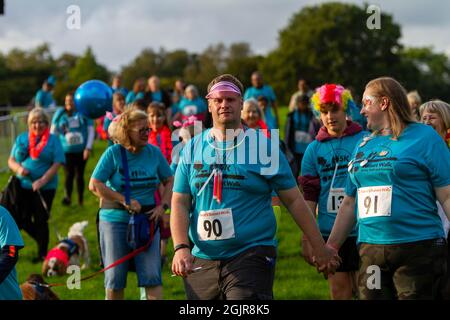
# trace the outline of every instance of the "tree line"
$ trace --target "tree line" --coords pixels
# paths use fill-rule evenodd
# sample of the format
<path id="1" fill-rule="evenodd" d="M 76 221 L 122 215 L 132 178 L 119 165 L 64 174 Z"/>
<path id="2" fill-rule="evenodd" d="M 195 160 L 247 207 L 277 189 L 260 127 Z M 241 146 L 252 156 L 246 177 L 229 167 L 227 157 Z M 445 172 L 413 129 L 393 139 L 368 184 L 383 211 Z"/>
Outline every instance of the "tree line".
<path id="1" fill-rule="evenodd" d="M 130 89 L 137 78 L 158 75 L 163 88 L 170 89 L 177 78 L 182 78 L 185 83 L 197 85 L 201 95 L 205 93 L 207 85 L 212 78 L 221 73 L 230 73 L 238 77 L 246 87 L 250 85 L 250 76 L 253 71 L 258 70 L 262 72 L 267 83 L 272 85 L 282 105 L 288 104 L 291 94 L 297 90 L 297 82 L 299 78 L 307 79 L 312 88 L 327 82 L 336 82 L 353 89 L 356 100 L 368 81 L 379 76 L 388 75 L 396 78 L 409 90 L 418 90 L 424 100 L 435 98 L 450 101 L 450 60 L 446 54 L 435 52 L 432 47 L 405 47 L 400 43 L 401 27 L 390 14 L 381 13 L 381 28 L 369 30 L 366 25 L 367 18 L 366 5 L 361 6 L 334 2 L 305 7 L 292 15 L 285 28 L 279 31 L 278 46 L 265 56 L 255 54 L 248 43 L 235 43 L 227 46 L 222 43 L 212 44 L 200 53 L 193 53 L 183 49 L 168 51 L 164 49 L 145 48 L 130 62 L 119 70 L 125 86 Z M 49 45 L 45 43 L 30 50 L 13 49 L 0 55 L 0 105 L 27 105 L 50 73 L 58 79 L 54 91 L 54 96 L 58 104 L 62 104 L 66 92 L 74 90 L 87 79 L 98 79 L 109 83 L 113 74 L 106 66 L 99 63 L 90 47 L 80 56 L 68 52 L 53 58 Z"/>

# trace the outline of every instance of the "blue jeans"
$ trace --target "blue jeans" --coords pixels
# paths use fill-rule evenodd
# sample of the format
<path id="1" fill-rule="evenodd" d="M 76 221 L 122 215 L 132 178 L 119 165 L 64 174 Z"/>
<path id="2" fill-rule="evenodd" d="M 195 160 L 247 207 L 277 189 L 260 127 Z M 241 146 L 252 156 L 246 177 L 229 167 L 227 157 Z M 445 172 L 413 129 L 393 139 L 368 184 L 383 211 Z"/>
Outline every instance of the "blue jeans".
<path id="1" fill-rule="evenodd" d="M 127 230 L 128 224 L 119 222 L 108 222 L 100 219 L 99 223 L 100 241 L 100 245 L 102 257 L 105 267 L 118 260 L 132 251 L 127 242 Z M 158 229 L 149 248 L 145 251 L 138 254 L 134 259 L 139 287 L 147 287 L 158 286 L 162 284 L 160 254 L 160 234 Z M 128 261 L 125 262 L 105 271 L 105 288 L 115 290 L 124 289 L 126 286 L 128 267 Z"/>

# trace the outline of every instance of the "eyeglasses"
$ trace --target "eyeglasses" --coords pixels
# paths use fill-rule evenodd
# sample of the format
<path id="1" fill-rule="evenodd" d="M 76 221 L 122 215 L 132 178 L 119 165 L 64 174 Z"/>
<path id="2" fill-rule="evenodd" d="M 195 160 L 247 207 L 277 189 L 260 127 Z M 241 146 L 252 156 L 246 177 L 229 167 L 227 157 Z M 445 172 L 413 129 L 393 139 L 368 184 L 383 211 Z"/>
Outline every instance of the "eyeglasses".
<path id="1" fill-rule="evenodd" d="M 374 102 L 376 98 L 377 97 L 373 96 L 368 95 L 364 97 L 363 96 L 362 102 L 362 106 L 364 107 L 371 106 Z"/>
<path id="2" fill-rule="evenodd" d="M 129 129 L 134 132 L 138 132 L 139 135 L 149 135 L 149 133 L 151 129 L 147 127 L 148 128 L 134 129 Z"/>

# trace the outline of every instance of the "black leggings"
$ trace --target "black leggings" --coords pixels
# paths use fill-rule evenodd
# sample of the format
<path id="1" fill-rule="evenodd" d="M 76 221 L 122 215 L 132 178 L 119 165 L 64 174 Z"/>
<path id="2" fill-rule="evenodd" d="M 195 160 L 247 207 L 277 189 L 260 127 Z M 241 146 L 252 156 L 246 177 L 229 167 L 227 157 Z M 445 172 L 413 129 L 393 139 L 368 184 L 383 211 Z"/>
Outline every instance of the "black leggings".
<path id="1" fill-rule="evenodd" d="M 49 242 L 49 230 L 48 223 L 49 215 L 56 190 L 41 190 L 40 192 L 43 199 L 47 205 L 48 213 L 43 206 L 42 201 L 37 193 L 30 189 L 23 189 L 23 198 L 22 209 L 26 214 L 22 227 L 38 244 L 38 254 L 41 258 L 46 256 Z"/>
<path id="2" fill-rule="evenodd" d="M 71 201 L 71 197 L 73 188 L 73 184 L 75 177 L 77 182 L 78 200 L 79 204 L 83 204 L 84 184 L 84 173 L 86 162 L 83 158 L 83 152 L 79 153 L 65 153 L 66 163 L 64 167 L 65 171 L 65 196 Z"/>

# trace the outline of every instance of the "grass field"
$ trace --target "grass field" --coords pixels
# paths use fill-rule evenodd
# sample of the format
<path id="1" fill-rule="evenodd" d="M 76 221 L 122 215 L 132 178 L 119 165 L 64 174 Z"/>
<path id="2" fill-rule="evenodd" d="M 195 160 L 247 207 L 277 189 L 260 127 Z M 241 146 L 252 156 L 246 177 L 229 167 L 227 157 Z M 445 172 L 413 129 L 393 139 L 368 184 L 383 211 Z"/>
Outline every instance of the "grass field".
<path id="1" fill-rule="evenodd" d="M 299 244 L 300 232 L 288 213 L 283 209 L 279 230 L 279 239 L 278 256 L 274 286 L 274 293 L 275 299 L 285 300 L 290 299 L 329 299 L 328 285 L 325 279 L 303 260 Z M 98 206 L 97 198 L 86 189 L 85 194 L 85 203 L 82 208 L 75 204 L 68 207 L 62 206 L 64 174 L 61 168 L 59 175 L 59 183 L 51 214 L 50 225 L 50 244 L 49 249 L 57 243 L 55 228 L 64 236 L 67 232 L 69 227 L 75 222 L 88 219 L 89 224 L 85 231 L 90 248 L 92 264 L 90 269 L 82 270 L 82 276 L 88 275 L 100 269 L 96 234 L 95 219 Z M 70 290 L 65 286 L 57 287 L 53 290 L 64 300 L 104 300 L 103 274 L 81 283 L 81 289 L 74 289 Z M 37 244 L 24 232 L 22 232 L 26 247 L 20 251 L 20 258 L 16 267 L 18 272 L 19 282 L 23 282 L 30 273 L 40 273 L 41 265 L 31 263 L 31 259 L 37 254 Z M 182 281 L 179 277 L 172 277 L 167 263 L 162 271 L 163 277 L 164 299 L 178 300 L 185 299 Z M 98 159 L 106 147 L 106 141 L 95 141 L 92 156 L 88 162 L 85 174 L 85 179 L 87 183 Z M 135 300 L 139 299 L 139 293 L 135 273 L 130 272 L 128 276 L 128 285 L 125 293 L 126 299 Z M 10 173 L 0 173 L 0 186 L 5 186 Z M 46 279 L 49 282 L 54 283 L 65 282 L 66 277 Z M 284 120 L 287 111 L 284 107 L 280 113 L 280 118 Z M 172 245 L 170 241 L 168 256 L 172 258 Z M 77 199 L 73 194 L 73 200 Z"/>

